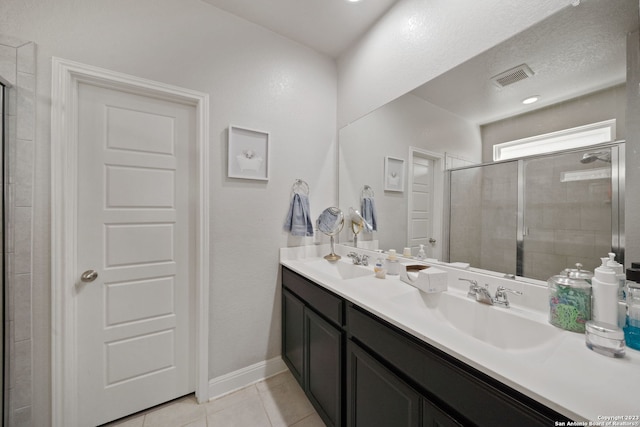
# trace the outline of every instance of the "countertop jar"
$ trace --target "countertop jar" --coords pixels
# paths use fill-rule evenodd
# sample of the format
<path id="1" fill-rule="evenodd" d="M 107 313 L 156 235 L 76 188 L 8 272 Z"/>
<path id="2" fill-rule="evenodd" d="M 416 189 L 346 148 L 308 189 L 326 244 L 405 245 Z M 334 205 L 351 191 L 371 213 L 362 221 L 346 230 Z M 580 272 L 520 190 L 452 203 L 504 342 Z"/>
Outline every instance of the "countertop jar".
<path id="1" fill-rule="evenodd" d="M 585 333 L 585 323 L 591 319 L 591 298 L 592 292 L 591 285 L 592 273 L 582 269 L 582 265 L 578 262 L 575 269 L 566 269 L 560 274 L 552 277 L 548 280 L 549 300 L 549 322 L 555 326 L 569 331 Z"/>

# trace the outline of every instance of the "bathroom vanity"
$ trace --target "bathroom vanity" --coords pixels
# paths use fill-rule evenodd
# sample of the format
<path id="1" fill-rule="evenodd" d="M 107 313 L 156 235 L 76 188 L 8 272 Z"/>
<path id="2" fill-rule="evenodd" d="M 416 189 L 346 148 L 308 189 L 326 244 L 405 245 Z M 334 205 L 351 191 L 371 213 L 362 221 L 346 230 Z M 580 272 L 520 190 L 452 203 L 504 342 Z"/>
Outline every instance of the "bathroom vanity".
<path id="1" fill-rule="evenodd" d="M 466 336 L 428 313 L 446 305 L 458 308 L 446 298 L 431 297 L 400 281 L 397 276 L 381 280 L 367 274 L 367 267 L 351 266 L 343 259 L 334 265 L 324 264 L 325 260 L 305 254 L 302 259 L 292 254 L 315 250 L 291 248 L 281 251 L 283 316 L 282 357 L 327 425 L 332 426 L 494 426 L 498 425 L 543 426 L 561 425 L 571 420 L 589 420 L 598 421 L 598 417 L 640 415 L 639 406 L 624 391 L 619 391 L 618 381 L 611 383 L 616 374 L 625 374 L 624 383 L 640 380 L 640 353 L 634 351 L 622 360 L 610 359 L 592 352 L 584 346 L 584 336 L 550 327 L 550 338 L 538 337 L 539 331 L 532 333 L 530 347 L 525 338 L 509 344 Z M 505 334 L 508 330 L 497 328 L 488 334 Z M 511 310 L 486 306 L 481 310 Z M 617 390 L 603 394 L 602 386 Z M 549 326 L 543 320 L 541 332 Z M 451 294 L 460 293 L 460 289 L 452 289 Z M 583 367 L 597 370 L 582 372 Z M 612 405 L 613 400 L 627 398 Z"/>

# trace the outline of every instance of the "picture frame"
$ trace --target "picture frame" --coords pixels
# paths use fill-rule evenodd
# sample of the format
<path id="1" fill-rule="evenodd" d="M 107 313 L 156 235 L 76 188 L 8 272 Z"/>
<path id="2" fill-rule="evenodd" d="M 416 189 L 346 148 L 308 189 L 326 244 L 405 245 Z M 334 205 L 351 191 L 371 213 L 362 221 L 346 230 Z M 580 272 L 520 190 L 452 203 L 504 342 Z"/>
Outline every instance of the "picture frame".
<path id="1" fill-rule="evenodd" d="M 230 125 L 228 132 L 228 166 L 227 177 L 230 178 L 267 181 L 269 179 L 270 153 L 270 136 L 269 132 L 232 125 Z"/>
<path id="2" fill-rule="evenodd" d="M 404 188 L 405 174 L 404 159 L 389 156 L 385 156 L 384 173 L 384 190 L 387 191 L 403 192 Z"/>

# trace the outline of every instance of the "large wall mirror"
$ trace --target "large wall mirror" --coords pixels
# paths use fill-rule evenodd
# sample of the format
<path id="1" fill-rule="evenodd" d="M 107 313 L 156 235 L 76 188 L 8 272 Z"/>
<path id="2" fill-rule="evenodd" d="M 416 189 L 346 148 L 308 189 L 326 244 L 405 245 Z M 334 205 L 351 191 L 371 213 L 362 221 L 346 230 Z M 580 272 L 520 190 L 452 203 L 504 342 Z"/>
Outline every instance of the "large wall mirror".
<path id="1" fill-rule="evenodd" d="M 346 126 L 339 131 L 339 204 L 342 209 L 361 208 L 365 193 L 375 200 L 377 231 L 358 235 L 359 246 L 399 250 L 410 246 L 415 256 L 419 244 L 423 244 L 429 258 L 470 263 L 474 267 L 533 278 L 545 279 L 578 261 L 590 267 L 613 246 L 610 227 L 595 223 L 596 212 L 608 211 L 610 216 L 613 190 L 608 183 L 615 174 L 624 175 L 624 144 L 602 145 L 604 154 L 593 161 L 581 161 L 590 149 L 565 152 L 555 158 L 543 156 L 525 165 L 517 160 L 500 163 L 500 168 L 473 169 L 453 175 L 448 170 L 493 162 L 494 145 L 606 121 L 614 122 L 613 141 L 626 139 L 627 77 L 627 37 L 638 37 L 638 0 L 580 0 L 541 22 Z M 545 218 L 552 221 L 562 209 L 570 216 L 552 231 L 532 227 L 528 245 L 537 247 L 537 254 L 518 266 L 518 247 L 529 228 L 518 230 L 517 212 L 490 208 L 487 213 L 500 223 L 485 231 L 479 223 L 468 223 L 467 229 L 453 222 L 449 206 L 464 206 L 466 216 L 472 219 L 481 216 L 480 202 L 515 194 L 511 204 L 518 204 L 517 181 L 528 180 L 536 195 L 552 194 L 555 199 L 544 199 L 544 209 L 532 202 L 536 198 L 528 196 L 527 215 L 539 226 Z M 471 239 L 473 235 L 494 237 L 506 227 L 515 238 L 501 244 L 500 253 L 487 251 L 491 246 Z M 561 206 L 561 202 L 581 192 L 585 194 L 590 205 Z M 468 181 L 476 186 L 449 188 L 449 178 L 457 185 Z M 553 245 L 564 246 L 564 253 L 554 254 L 547 249 Z M 353 239 L 346 226 L 340 242 L 347 243 Z M 403 185 L 388 186 L 400 171 Z M 615 218 L 600 215 L 609 226 L 619 219 L 614 213 Z M 523 105 L 522 100 L 534 96 L 539 97 L 536 103 Z M 519 176 L 519 167 L 540 175 Z M 450 259 L 449 254 L 457 247 L 464 250 Z M 579 172 L 591 178 L 576 179 L 573 172 Z M 584 240 L 592 240 L 596 243 L 585 249 Z M 506 71 L 507 78 L 495 79 Z M 582 183 L 567 183 L 573 179 Z"/>

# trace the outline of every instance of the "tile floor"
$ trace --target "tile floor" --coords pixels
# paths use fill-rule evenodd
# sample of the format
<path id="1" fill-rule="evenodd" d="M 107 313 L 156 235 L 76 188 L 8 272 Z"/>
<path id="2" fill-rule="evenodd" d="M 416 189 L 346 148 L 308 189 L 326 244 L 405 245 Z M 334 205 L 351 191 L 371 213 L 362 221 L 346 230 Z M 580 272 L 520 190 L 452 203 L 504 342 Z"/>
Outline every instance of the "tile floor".
<path id="1" fill-rule="evenodd" d="M 194 396 L 190 395 L 106 425 L 105 427 L 297 427 L 324 427 L 324 424 L 289 371 L 287 371 L 204 404 L 197 404 Z"/>

